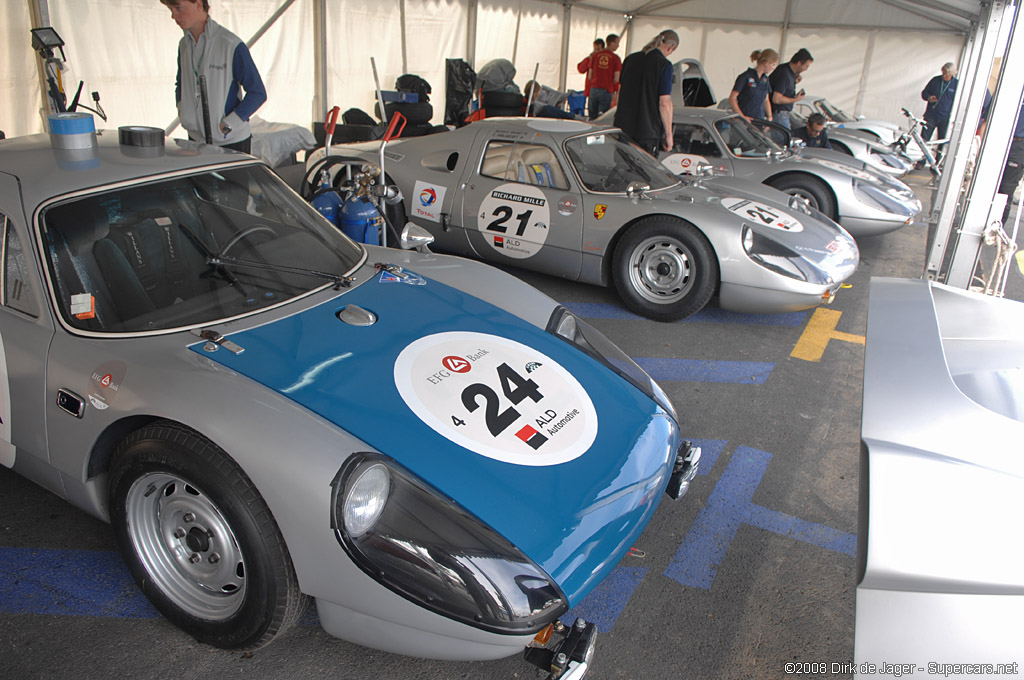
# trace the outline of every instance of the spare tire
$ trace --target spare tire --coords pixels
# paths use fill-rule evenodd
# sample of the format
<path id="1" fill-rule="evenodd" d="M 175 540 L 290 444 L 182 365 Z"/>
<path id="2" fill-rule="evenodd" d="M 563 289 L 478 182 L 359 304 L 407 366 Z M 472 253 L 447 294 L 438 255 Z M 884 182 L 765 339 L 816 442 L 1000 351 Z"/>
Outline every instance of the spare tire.
<path id="1" fill-rule="evenodd" d="M 520 93 L 504 91 L 484 91 L 481 96 L 481 101 L 482 107 L 486 109 L 495 108 L 509 109 L 515 107 L 522 107 L 524 104 L 524 98 Z"/>
<path id="2" fill-rule="evenodd" d="M 386 102 L 385 107 L 388 114 L 387 118 L 389 121 L 394 113 L 401 113 L 407 120 L 408 124 L 428 123 L 433 116 L 433 108 L 431 104 L 426 102 Z M 375 105 L 375 113 L 380 117 L 380 108 L 379 103 Z"/>
<path id="3" fill-rule="evenodd" d="M 378 125 L 346 124 L 339 124 L 335 126 L 332 138 L 332 142 L 356 142 L 376 140 L 381 138 L 383 134 L 383 127 Z"/>

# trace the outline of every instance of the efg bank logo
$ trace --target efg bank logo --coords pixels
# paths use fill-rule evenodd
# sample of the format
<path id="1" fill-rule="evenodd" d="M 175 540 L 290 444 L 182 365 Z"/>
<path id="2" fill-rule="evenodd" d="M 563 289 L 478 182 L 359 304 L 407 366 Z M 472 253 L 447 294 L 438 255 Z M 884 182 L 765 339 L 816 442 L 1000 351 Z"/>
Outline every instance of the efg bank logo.
<path id="1" fill-rule="evenodd" d="M 429 187 L 422 190 L 418 196 L 422 206 L 429 206 L 435 203 L 437 197 L 434 189 Z"/>

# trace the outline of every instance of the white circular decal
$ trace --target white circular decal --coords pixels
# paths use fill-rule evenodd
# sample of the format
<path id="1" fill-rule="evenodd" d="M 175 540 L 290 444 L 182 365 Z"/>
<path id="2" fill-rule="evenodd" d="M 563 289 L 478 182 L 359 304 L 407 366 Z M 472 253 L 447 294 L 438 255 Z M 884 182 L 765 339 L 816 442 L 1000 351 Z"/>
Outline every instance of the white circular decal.
<path id="1" fill-rule="evenodd" d="M 564 368 L 542 353 L 518 342 L 492 335 L 473 332 L 444 332 L 420 338 L 409 345 L 399 354 L 394 369 L 395 385 L 406 404 L 425 423 L 447 439 L 475 453 L 507 463 L 531 466 L 555 465 L 573 460 L 588 450 L 595 440 L 598 428 L 596 411 L 589 396 L 577 380 Z"/>
<path id="2" fill-rule="evenodd" d="M 721 200 L 722 206 L 734 213 L 758 225 L 790 232 L 799 232 L 803 230 L 803 224 L 794 217 L 776 208 L 738 197 L 726 197 Z"/>
<path id="3" fill-rule="evenodd" d="M 478 213 L 478 227 L 488 244 L 496 251 L 510 258 L 523 259 L 531 257 L 541 250 L 548 236 L 550 219 L 550 206 L 545 194 L 538 187 L 517 183 L 508 183 L 491 190 L 483 200 Z M 548 171 L 544 166 L 522 166 L 523 173 L 544 173 Z"/>
<path id="4" fill-rule="evenodd" d="M 818 163 L 849 176 L 876 183 L 879 183 L 879 180 L 871 174 L 853 167 L 844 164 L 822 159 L 813 159 Z"/>
<path id="5" fill-rule="evenodd" d="M 662 164 L 675 174 L 687 175 L 692 174 L 697 166 L 702 163 L 708 163 L 706 158 L 698 155 L 680 154 L 671 154 L 662 159 Z"/>

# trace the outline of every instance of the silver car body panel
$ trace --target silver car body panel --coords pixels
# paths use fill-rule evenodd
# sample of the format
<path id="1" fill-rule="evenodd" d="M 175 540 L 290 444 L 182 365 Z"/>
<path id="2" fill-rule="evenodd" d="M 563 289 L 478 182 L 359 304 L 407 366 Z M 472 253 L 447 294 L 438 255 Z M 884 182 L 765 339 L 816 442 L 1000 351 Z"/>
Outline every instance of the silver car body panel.
<path id="1" fill-rule="evenodd" d="M 909 663 L 925 669 L 930 664 L 1024 664 L 1024 544 L 1017 538 L 1024 509 L 1024 458 L 1020 455 L 1024 418 L 1024 305 L 924 281 L 874 278 L 871 285 L 864 378 L 859 551 L 861 577 L 857 589 L 855 657 L 856 664 Z M 953 671 L 947 677 L 995 675 L 976 668 Z"/>

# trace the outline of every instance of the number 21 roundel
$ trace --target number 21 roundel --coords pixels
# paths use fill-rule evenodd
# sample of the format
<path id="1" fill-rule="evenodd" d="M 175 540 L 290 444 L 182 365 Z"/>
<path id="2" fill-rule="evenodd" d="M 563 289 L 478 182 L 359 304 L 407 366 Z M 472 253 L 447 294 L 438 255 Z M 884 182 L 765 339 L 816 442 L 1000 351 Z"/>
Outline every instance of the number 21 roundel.
<path id="1" fill-rule="evenodd" d="M 534 186 L 517 183 L 507 183 L 489 191 L 482 202 L 477 215 L 478 228 L 491 248 L 509 258 L 524 259 L 537 254 L 543 247 L 548 236 L 550 220 L 550 206 L 544 192 Z M 528 172 L 546 172 L 545 167 L 535 171 L 535 166 L 529 166 Z"/>
<path id="2" fill-rule="evenodd" d="M 579 382 L 564 368 L 548 356 L 513 340 L 477 332 L 444 332 L 420 338 L 409 345 L 399 354 L 394 369 L 395 384 L 404 402 L 426 424 L 445 438 L 475 453 L 507 463 L 531 466 L 555 465 L 573 460 L 588 450 L 595 440 L 598 428 L 597 413 L 589 396 Z"/>

